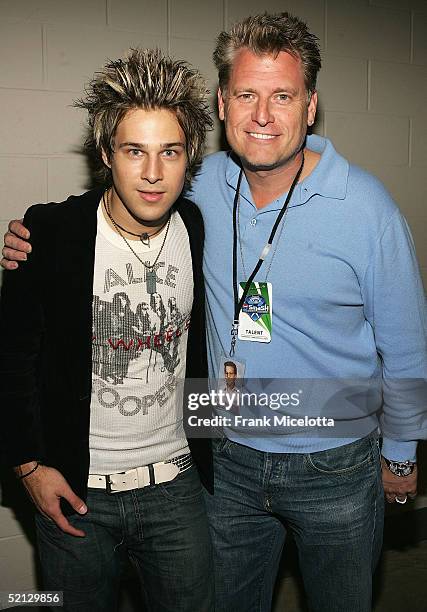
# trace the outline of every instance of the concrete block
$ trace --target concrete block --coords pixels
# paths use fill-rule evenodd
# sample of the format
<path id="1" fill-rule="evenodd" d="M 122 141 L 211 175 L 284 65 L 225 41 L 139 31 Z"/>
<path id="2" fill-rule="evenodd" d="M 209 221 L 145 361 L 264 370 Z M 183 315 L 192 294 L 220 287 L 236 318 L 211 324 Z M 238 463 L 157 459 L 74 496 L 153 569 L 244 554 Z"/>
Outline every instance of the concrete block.
<path id="1" fill-rule="evenodd" d="M 404 215 L 409 207 L 409 203 L 410 199 L 408 190 L 409 172 L 409 168 L 406 166 L 396 166 L 386 165 L 379 163 L 376 164 L 364 163 L 363 167 L 381 180 Z"/>
<path id="2" fill-rule="evenodd" d="M 371 67 L 370 104 L 369 109 L 374 112 L 388 113 L 404 115 L 418 115 L 424 119 L 425 113 L 425 101 L 427 97 L 427 66 L 422 66 L 373 61 Z"/>
<path id="3" fill-rule="evenodd" d="M 11 536 L 22 535 L 23 531 L 21 525 L 17 520 L 13 511 L 9 508 L 1 507 L 0 510 L 0 543 L 3 538 L 6 538 Z M 2 232 L 2 226 L 0 226 L 0 242 L 3 243 L 3 236 L 6 229 Z"/>
<path id="4" fill-rule="evenodd" d="M 289 10 L 288 5 L 284 6 L 284 3 L 280 0 L 266 0 L 263 2 L 261 7 L 258 0 L 246 0 L 243 2 L 240 0 L 227 0 L 227 13 L 228 21 L 227 28 L 233 23 L 242 19 L 250 15 L 255 15 L 266 11 L 270 13 L 277 13 L 285 10 Z"/>
<path id="5" fill-rule="evenodd" d="M 149 33 L 153 36 L 157 35 L 164 38 L 167 34 L 167 0 L 156 0 L 156 2 L 148 0 L 111 0 L 108 4 L 108 24 L 115 28 L 124 28 L 145 33 Z"/>
<path id="6" fill-rule="evenodd" d="M 215 40 L 218 34 L 223 28 L 223 4 L 222 0 L 212 0 L 208 3 L 197 3 L 192 0 L 173 0 L 170 4 L 170 29 L 172 37 L 193 38 L 207 40 Z"/>
<path id="7" fill-rule="evenodd" d="M 36 586 L 35 561 L 35 551 L 32 545 L 28 541 L 25 536 L 16 536 L 12 537 L 0 539 L 0 590 L 7 591 L 25 590 L 35 588 Z"/>
<path id="8" fill-rule="evenodd" d="M 326 24 L 327 34 L 326 47 L 329 54 L 381 59 L 400 62 L 410 61 L 410 41 L 411 19 L 409 10 L 387 10 L 373 6 L 368 6 L 365 0 L 329 0 L 327 7 L 327 20 Z"/>
<path id="9" fill-rule="evenodd" d="M 413 63 L 427 65 L 427 14 L 415 13 L 413 16 Z M 427 1 L 426 6 L 427 8 Z"/>
<path id="10" fill-rule="evenodd" d="M 4 220 L 6 221 L 0 221 L 0 242 L 4 243 L 3 242 L 3 239 L 4 235 L 8 230 L 8 221 Z"/>
<path id="11" fill-rule="evenodd" d="M 427 12 L 427 5 L 425 0 L 405 0 L 404 4 L 401 0 L 370 0 L 370 5 L 374 6 L 391 9 L 401 9 L 403 4 L 406 9 L 419 11 L 423 12 Z"/>
<path id="12" fill-rule="evenodd" d="M 101 69 L 109 59 L 114 60 L 124 55 L 130 47 L 155 47 L 166 48 L 166 40 L 152 34 L 133 31 L 112 30 L 107 28 L 98 28 L 90 26 L 83 26 L 78 28 L 60 25 L 47 26 L 46 34 L 47 38 L 47 82 L 49 88 L 54 89 L 77 91 L 82 91 L 84 84 L 90 80 L 95 72 Z"/>
<path id="13" fill-rule="evenodd" d="M 325 7 L 326 3 L 325 0 L 316 0 L 314 3 L 313 0 L 292 0 L 284 5 L 280 10 L 286 10 L 306 22 L 311 32 L 319 38 L 320 49 L 325 50 L 325 29 L 326 25 L 325 20 L 325 16 L 326 12 Z"/>
<path id="14" fill-rule="evenodd" d="M 2 157 L 0 160 L 0 189 L 1 219 L 8 221 L 13 218 L 21 218 L 26 210 L 31 204 L 36 203 L 45 202 L 47 197 L 47 160 L 35 157 Z"/>
<path id="15" fill-rule="evenodd" d="M 228 146 L 226 142 L 224 129 L 223 128 L 223 124 L 215 115 L 214 120 L 214 131 L 208 132 L 207 139 L 206 154 L 208 154 L 219 151 L 219 150 L 228 149 Z"/>
<path id="16" fill-rule="evenodd" d="M 412 146 L 411 157 L 411 165 L 416 166 L 427 166 L 427 125 L 424 119 L 418 116 L 411 121 L 411 142 Z"/>
<path id="17" fill-rule="evenodd" d="M 192 40 L 188 39 L 171 37 L 170 42 L 170 52 L 173 57 L 178 58 L 184 58 L 201 71 L 206 80 L 209 91 L 216 95 L 217 85 L 217 75 L 216 70 L 212 61 L 212 54 L 214 46 L 214 41 Z"/>
<path id="18" fill-rule="evenodd" d="M 47 200 L 59 202 L 64 200 L 71 195 L 78 195 L 86 191 L 90 185 L 90 171 L 86 159 L 84 155 L 75 155 L 71 157 L 61 158 L 52 158 L 48 159 L 48 193 Z"/>
<path id="19" fill-rule="evenodd" d="M 0 74 L 0 87 L 23 88 L 43 88 L 42 44 L 42 29 L 40 25 L 22 23 L 18 24 L 2 22 L 0 26 L 0 57 L 4 58 Z"/>
<path id="20" fill-rule="evenodd" d="M 220 150 L 224 147 L 223 142 L 222 132 L 219 130 L 215 130 L 210 132 L 207 138 L 206 155 L 214 153 Z M 225 147 L 226 149 L 229 147 Z"/>
<path id="21" fill-rule="evenodd" d="M 2 89 L 0 93 L 0 106 L 2 110 L 0 117 L 0 139 L 3 149 L 11 156 L 21 155 L 24 151 L 26 155 L 35 155 L 62 154 L 71 153 L 80 148 L 84 138 L 82 125 L 84 120 L 83 110 L 71 108 L 74 96 L 68 93 L 34 91 L 14 90 Z"/>
<path id="22" fill-rule="evenodd" d="M 2 16 L 2 20 L 9 21 L 39 23 L 77 23 L 99 25 L 106 25 L 106 0 L 70 0 L 20 0 L 17 2 L 14 0 L 0 0 L 0 12 Z"/>
<path id="23" fill-rule="evenodd" d="M 417 167 L 413 166 L 413 167 L 408 168 L 408 190 L 407 199 L 410 203 L 410 207 L 413 212 L 420 217 L 427 218 L 427 189 L 425 177 L 426 172 L 424 167 Z"/>
<path id="24" fill-rule="evenodd" d="M 409 120 L 404 117 L 389 116 L 369 114 L 343 113 L 326 111 L 325 116 L 325 132 L 327 137 L 331 139 L 336 149 L 352 162 L 358 164 L 363 167 L 367 164 L 402 165 L 407 165 L 408 161 L 409 131 Z"/>
<path id="25" fill-rule="evenodd" d="M 317 135 L 324 136 L 325 134 L 324 117 L 324 113 L 322 105 L 318 105 L 317 111 L 316 114 L 315 122 L 312 128 L 312 132 Z"/>
<path id="26" fill-rule="evenodd" d="M 427 227 L 427 215 L 423 217 L 409 215 L 405 215 L 410 226 L 415 245 L 417 257 L 420 267 L 423 268 L 427 267 L 427 243 L 426 239 Z"/>
<path id="27" fill-rule="evenodd" d="M 364 167 L 378 177 L 384 184 L 391 194 L 410 226 L 416 246 L 419 264 L 427 268 L 427 252 L 426 248 L 427 222 L 427 191 L 425 185 L 425 170 L 421 168 L 411 168 L 402 166 L 370 165 L 365 164 Z"/>
<path id="28" fill-rule="evenodd" d="M 325 110 L 353 112 L 363 111 L 367 109 L 367 90 L 368 78 L 367 73 L 368 65 L 366 60 L 351 58 L 339 58 L 326 55 L 323 59 L 323 65 L 318 78 L 318 83 L 319 97 Z"/>

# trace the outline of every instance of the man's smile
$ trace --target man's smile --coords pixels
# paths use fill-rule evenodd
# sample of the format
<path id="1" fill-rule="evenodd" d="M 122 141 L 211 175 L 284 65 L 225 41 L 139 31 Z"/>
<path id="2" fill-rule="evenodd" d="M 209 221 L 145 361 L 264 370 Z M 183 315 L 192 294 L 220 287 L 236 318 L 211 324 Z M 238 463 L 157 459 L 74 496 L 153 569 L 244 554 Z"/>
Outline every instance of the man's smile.
<path id="1" fill-rule="evenodd" d="M 250 132 L 246 132 L 252 137 L 261 140 L 271 140 L 277 138 L 278 135 L 262 133 Z"/>

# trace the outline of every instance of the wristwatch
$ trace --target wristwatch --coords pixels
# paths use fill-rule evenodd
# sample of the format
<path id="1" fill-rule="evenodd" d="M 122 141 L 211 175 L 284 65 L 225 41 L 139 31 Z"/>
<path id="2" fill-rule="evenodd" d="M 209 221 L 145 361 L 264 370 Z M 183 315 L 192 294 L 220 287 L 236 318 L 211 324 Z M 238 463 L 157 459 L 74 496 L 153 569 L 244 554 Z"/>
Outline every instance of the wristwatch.
<path id="1" fill-rule="evenodd" d="M 395 475 L 401 477 L 407 476 L 413 473 L 414 469 L 415 469 L 416 463 L 408 460 L 403 462 L 393 461 L 383 457 L 386 464 L 389 470 Z"/>

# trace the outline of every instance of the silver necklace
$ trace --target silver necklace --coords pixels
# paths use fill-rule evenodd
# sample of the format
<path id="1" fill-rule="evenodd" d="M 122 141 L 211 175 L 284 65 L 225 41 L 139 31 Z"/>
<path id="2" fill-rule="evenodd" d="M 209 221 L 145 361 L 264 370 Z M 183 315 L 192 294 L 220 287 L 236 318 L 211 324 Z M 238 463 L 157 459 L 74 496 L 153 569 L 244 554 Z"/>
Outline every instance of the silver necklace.
<path id="1" fill-rule="evenodd" d="M 129 242 L 123 234 L 120 228 L 110 213 L 109 206 L 105 198 L 105 191 L 102 200 L 107 214 L 119 235 L 120 235 L 130 250 L 139 261 L 145 267 L 145 275 L 146 289 L 148 294 L 153 294 L 157 292 L 157 278 L 155 269 L 154 269 L 159 259 L 165 244 L 169 230 L 171 219 L 170 213 L 166 225 L 166 229 L 160 249 L 153 263 L 149 265 L 142 260 L 132 247 Z"/>
<path id="2" fill-rule="evenodd" d="M 150 234 L 146 232 L 141 233 L 134 233 L 124 228 L 116 222 L 113 218 L 109 209 L 105 207 L 107 214 L 112 222 L 115 226 L 117 228 L 131 235 L 139 238 L 144 246 L 150 247 L 150 238 L 151 238 L 159 234 L 163 229 L 167 223 L 167 221 L 159 228 L 155 231 Z"/>

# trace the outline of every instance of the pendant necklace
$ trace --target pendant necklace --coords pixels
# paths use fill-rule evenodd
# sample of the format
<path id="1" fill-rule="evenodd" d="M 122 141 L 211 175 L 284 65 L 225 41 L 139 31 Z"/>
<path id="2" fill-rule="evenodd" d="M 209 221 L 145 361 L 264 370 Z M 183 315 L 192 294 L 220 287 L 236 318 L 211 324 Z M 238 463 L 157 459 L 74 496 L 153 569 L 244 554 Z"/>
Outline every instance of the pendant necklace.
<path id="1" fill-rule="evenodd" d="M 110 211 L 108 202 L 105 198 L 105 191 L 102 200 L 105 210 L 108 216 L 118 233 L 122 238 L 130 250 L 139 261 L 145 267 L 145 273 L 146 289 L 148 294 L 153 294 L 157 292 L 157 286 L 156 288 L 157 279 L 155 267 L 163 250 L 166 241 L 170 226 L 171 217 L 170 212 L 168 219 L 160 229 L 151 235 L 145 234 L 134 234 L 125 230 L 118 225 L 112 216 Z M 149 246 L 149 237 L 153 236 L 159 233 L 166 225 L 166 229 L 160 249 L 152 265 L 146 264 L 139 256 L 132 247 L 127 239 L 124 235 L 121 230 L 125 231 L 132 235 L 139 236 L 144 245 Z M 148 236 L 148 244 L 144 242 L 143 237 Z"/>
<path id="2" fill-rule="evenodd" d="M 110 219 L 116 228 L 121 230 L 133 236 L 138 237 L 144 246 L 150 247 L 150 238 L 151 238 L 159 234 L 168 222 L 168 220 L 158 229 L 154 232 L 150 234 L 148 232 L 138 233 L 134 233 L 124 228 L 120 225 L 113 219 L 109 209 L 105 205 L 105 209 Z"/>

